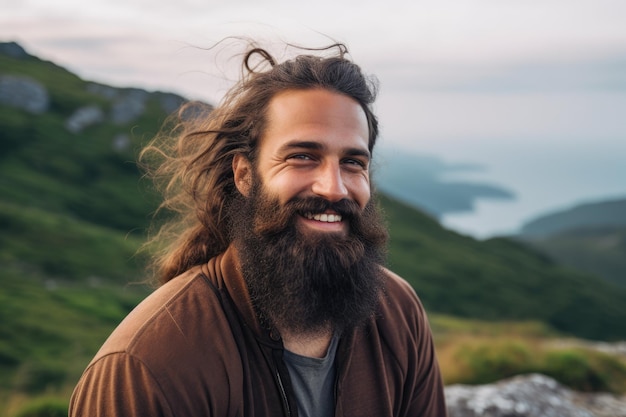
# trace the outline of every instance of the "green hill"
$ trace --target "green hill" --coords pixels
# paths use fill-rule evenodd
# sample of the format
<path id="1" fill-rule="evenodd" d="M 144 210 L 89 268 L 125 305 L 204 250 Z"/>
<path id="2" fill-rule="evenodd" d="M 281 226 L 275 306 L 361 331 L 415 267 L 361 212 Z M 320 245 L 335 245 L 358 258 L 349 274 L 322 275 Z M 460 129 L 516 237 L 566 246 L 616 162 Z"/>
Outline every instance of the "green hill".
<path id="1" fill-rule="evenodd" d="M 588 228 L 626 227 L 626 198 L 603 201 L 598 201 L 580 204 L 570 208 L 543 215 L 527 222 L 522 227 L 520 233 L 522 237 L 531 239 L 544 237 L 575 229 Z"/>
<path id="2" fill-rule="evenodd" d="M 144 280 L 143 259 L 135 255 L 157 201 L 134 164 L 140 147 L 157 132 L 169 111 L 183 99 L 172 94 L 109 87 L 83 80 L 60 67 L 24 53 L 7 54 L 0 43 L 0 251 L 2 289 L 0 299 L 0 407 L 17 393 L 33 394 L 59 391 L 65 396 L 92 355 L 123 316 L 150 290 L 144 285 L 133 284 Z M 537 251 L 510 240 L 496 239 L 483 242 L 446 230 L 428 216 L 383 195 L 381 202 L 388 216 L 391 234 L 390 267 L 412 282 L 430 312 L 491 320 L 541 320 L 559 331 L 582 337 L 605 340 L 626 338 L 626 312 L 621 307 L 626 303 L 626 290 L 596 278 L 562 268 Z M 23 84 L 41 92 L 43 109 L 12 102 L 6 92 Z"/>
<path id="3" fill-rule="evenodd" d="M 525 244 L 502 238 L 480 241 L 446 230 L 428 216 L 387 198 L 382 198 L 391 229 L 390 267 L 409 280 L 421 297 L 428 310 L 459 316 L 495 320 L 540 320 L 563 332 L 591 339 L 624 339 L 626 330 L 623 324 L 625 311 L 622 307 L 626 297 L 626 290 L 597 277 L 577 272 L 558 265 L 547 256 Z"/>
<path id="4" fill-rule="evenodd" d="M 602 277 L 609 281 L 626 287 L 626 199 L 614 199 L 577 205 L 571 208 L 541 216 L 525 224 L 518 238 L 527 242 L 539 250 L 543 251 L 557 261 L 588 273 L 592 273 Z"/>
<path id="5" fill-rule="evenodd" d="M 539 238 L 527 239 L 528 243 L 547 254 L 560 263 L 568 265 L 581 271 L 598 275 L 613 283 L 626 287 L 626 226 L 589 226 L 574 228 Z"/>
<path id="6" fill-rule="evenodd" d="M 84 81 L 62 68 L 29 55 L 14 58 L 0 53 L 0 199 L 16 204 L 48 210 L 126 231 L 145 227 L 154 201 L 138 180 L 139 172 L 135 164 L 137 153 L 142 144 L 157 132 L 174 103 L 182 103 L 182 98 L 166 93 L 150 93 L 136 89 L 117 89 Z M 25 92 L 10 90 L 13 83 L 13 90 L 24 84 L 33 88 L 41 87 L 48 98 L 44 112 L 34 112 L 9 104 L 10 94 L 28 96 Z M 97 114 L 90 120 L 85 118 L 82 128 L 68 127 L 70 120 L 76 120 L 81 110 L 84 114 L 90 110 Z"/>

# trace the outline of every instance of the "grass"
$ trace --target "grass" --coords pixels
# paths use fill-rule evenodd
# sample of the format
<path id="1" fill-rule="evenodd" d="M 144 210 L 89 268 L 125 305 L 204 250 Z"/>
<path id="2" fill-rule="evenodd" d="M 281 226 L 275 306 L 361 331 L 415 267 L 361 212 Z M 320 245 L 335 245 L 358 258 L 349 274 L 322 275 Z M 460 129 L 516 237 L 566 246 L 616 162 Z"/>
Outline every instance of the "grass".
<path id="1" fill-rule="evenodd" d="M 65 417 L 68 413 L 68 405 L 67 401 L 57 397 L 51 396 L 43 396 L 26 402 L 15 414 L 15 417 Z"/>
<path id="2" fill-rule="evenodd" d="M 45 395 L 66 398 L 87 364 L 108 335 L 119 322 L 148 292 L 145 287 L 112 285 L 93 281 L 90 286 L 78 285 L 70 281 L 48 278 L 13 267 L 2 271 L 3 290 L 0 294 L 0 318 L 3 324 L 0 334 L 0 409 L 12 409 L 29 399 Z"/>
<path id="3" fill-rule="evenodd" d="M 593 273 L 619 285 L 626 286 L 626 234 L 626 227 L 590 227 L 575 229 L 545 237 L 533 239 L 527 242 L 562 263 L 590 273 Z"/>
<path id="4" fill-rule="evenodd" d="M 0 236 L 0 260 L 6 265 L 25 263 L 48 277 L 79 282 L 88 282 L 95 279 L 120 282 L 130 279 L 143 280 L 139 273 L 145 260 L 135 253 L 141 242 L 138 237 L 125 235 L 118 231 L 88 223 L 78 219 L 38 209 L 11 204 L 0 200 L 0 224 L 3 228 L 3 232 Z"/>
<path id="5" fill-rule="evenodd" d="M 618 394 L 626 394 L 626 358 L 596 351 L 589 348 L 578 347 L 571 343 L 559 333 L 538 322 L 483 322 L 475 320 L 465 320 L 447 316 L 433 316 L 432 325 L 436 340 L 437 351 L 445 384 L 482 384 L 495 382 L 511 376 L 532 373 L 539 373 L 552 377 L 562 384 L 578 391 L 595 392 L 610 392 Z"/>
<path id="6" fill-rule="evenodd" d="M 0 297 L 0 408 L 7 411 L 7 415 L 35 415 L 33 410 L 46 410 L 49 406 L 58 411 L 60 404 L 66 403 L 73 387 L 87 364 L 108 335 L 122 319 L 149 291 L 147 287 L 138 283 L 145 280 L 143 272 L 145 260 L 135 254 L 141 240 L 117 230 L 93 224 L 70 216 L 0 200 L 0 223 L 4 232 L 0 236 L 0 260 L 3 265 L 0 275 L 2 286 Z"/>

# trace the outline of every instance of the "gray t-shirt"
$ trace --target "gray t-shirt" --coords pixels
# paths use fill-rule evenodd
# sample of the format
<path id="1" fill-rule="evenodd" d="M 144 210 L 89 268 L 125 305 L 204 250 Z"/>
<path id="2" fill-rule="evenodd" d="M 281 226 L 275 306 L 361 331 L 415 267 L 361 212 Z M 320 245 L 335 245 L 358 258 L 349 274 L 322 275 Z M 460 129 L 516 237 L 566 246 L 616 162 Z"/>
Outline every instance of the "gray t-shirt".
<path id="1" fill-rule="evenodd" d="M 338 342 L 338 336 L 333 336 L 325 358 L 312 358 L 299 355 L 286 350 L 284 352 L 284 360 L 288 368 L 298 405 L 298 413 L 300 417 L 333 417 L 335 408 L 334 389 L 336 372 L 334 364 Z"/>

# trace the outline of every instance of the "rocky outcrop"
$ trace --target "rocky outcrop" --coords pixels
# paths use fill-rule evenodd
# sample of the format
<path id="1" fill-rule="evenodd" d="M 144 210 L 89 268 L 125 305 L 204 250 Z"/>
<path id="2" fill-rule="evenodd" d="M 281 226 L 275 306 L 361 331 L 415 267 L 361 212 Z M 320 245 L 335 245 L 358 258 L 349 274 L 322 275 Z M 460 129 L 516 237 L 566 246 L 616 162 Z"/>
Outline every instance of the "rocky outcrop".
<path id="1" fill-rule="evenodd" d="M 609 417 L 626 417 L 626 397 L 618 397 L 608 394 L 584 394 L 573 391 L 561 385 L 553 379 L 543 375 L 533 374 L 511 378 L 493 384 L 476 386 L 460 385 L 453 385 L 446 387 L 446 396 L 450 417 Z"/>
<path id="2" fill-rule="evenodd" d="M 159 102 L 163 111 L 168 114 L 170 114 L 179 109 L 180 107 L 185 101 L 182 97 L 172 93 L 159 93 Z"/>
<path id="3" fill-rule="evenodd" d="M 109 86 L 101 84 L 95 83 L 88 83 L 86 88 L 88 92 L 100 96 L 109 100 L 112 100 L 118 97 L 119 93 L 119 89 Z"/>
<path id="4" fill-rule="evenodd" d="M 102 109 L 95 105 L 84 106 L 76 110 L 66 121 L 66 128 L 73 133 L 78 133 L 89 126 L 109 120 L 117 125 L 124 125 L 135 120 L 144 114 L 148 100 L 152 97 L 156 98 L 162 109 L 165 113 L 170 114 L 179 108 L 185 101 L 182 97 L 171 93 L 151 93 L 141 89 L 121 89 L 96 83 L 89 83 L 86 88 L 88 92 L 99 96 L 112 102 L 109 114 L 105 115 Z M 127 139 L 120 139 L 121 136 L 114 139 L 114 149 L 119 151 L 128 147 Z"/>
<path id="5" fill-rule="evenodd" d="M 594 417 L 626 417 L 626 396 L 619 397 L 609 394 L 604 393 L 596 394 L 579 394 L 574 394 L 574 403 L 590 411 Z"/>
<path id="6" fill-rule="evenodd" d="M 101 108 L 95 105 L 89 105 L 78 109 L 67 119 L 65 125 L 68 130 L 73 133 L 78 133 L 85 129 L 85 128 L 103 121 L 105 117 L 104 113 Z"/>
<path id="7" fill-rule="evenodd" d="M 129 136 L 129 135 L 122 133 L 116 135 L 113 139 L 112 144 L 113 149 L 118 152 L 122 152 L 126 151 L 130 148 L 131 144 L 131 140 Z"/>
<path id="8" fill-rule="evenodd" d="M 13 58 L 20 59 L 26 59 L 32 56 L 26 52 L 25 49 L 15 42 L 0 42 L 0 54 Z"/>
<path id="9" fill-rule="evenodd" d="M 144 115 L 149 100 L 157 100 L 158 104 L 165 113 L 170 114 L 176 111 L 186 100 L 177 94 L 162 92 L 150 92 L 137 88 L 117 88 L 94 82 L 87 82 L 85 87 L 87 92 L 105 99 L 106 103 L 101 100 L 95 100 L 91 103 L 85 103 L 65 119 L 65 126 L 68 131 L 76 134 L 81 132 L 87 127 L 101 123 L 109 122 L 124 127 Z M 41 114 L 47 112 L 50 108 L 50 94 L 44 85 L 35 79 L 17 74 L 0 74 L 0 105 L 5 105 L 21 109 L 34 114 Z M 39 60 L 26 52 L 20 45 L 14 42 L 0 42 L 0 54 L 15 59 L 28 59 Z M 126 149 L 130 146 L 127 137 L 120 136 L 113 139 L 113 148 L 119 151 Z"/>
<path id="10" fill-rule="evenodd" d="M 110 117 L 113 123 L 120 125 L 133 121 L 144 113 L 146 102 L 149 96 L 149 93 L 143 90 L 137 89 L 132 89 L 117 99 L 113 104 L 111 111 Z"/>
<path id="11" fill-rule="evenodd" d="M 34 114 L 40 114 L 46 112 L 49 107 L 50 98 L 47 89 L 39 82 L 29 77 L 12 75 L 0 75 L 0 104 L 2 104 L 21 109 Z"/>

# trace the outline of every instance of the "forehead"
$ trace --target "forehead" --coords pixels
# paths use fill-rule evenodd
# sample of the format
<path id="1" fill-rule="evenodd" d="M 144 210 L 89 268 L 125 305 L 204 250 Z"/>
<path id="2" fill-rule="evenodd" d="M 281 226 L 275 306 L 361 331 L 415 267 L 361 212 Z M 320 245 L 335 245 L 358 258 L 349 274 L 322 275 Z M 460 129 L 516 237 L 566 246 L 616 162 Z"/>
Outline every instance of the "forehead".
<path id="1" fill-rule="evenodd" d="M 342 144 L 368 149 L 369 137 L 369 130 L 367 118 L 363 109 L 357 101 L 343 94 L 320 88 L 305 90 L 287 90 L 276 95 L 270 100 L 267 111 L 267 121 L 265 131 L 261 139 L 261 148 L 271 144 L 278 145 L 280 141 L 297 140 L 309 140 L 325 142 L 329 144 Z"/>

